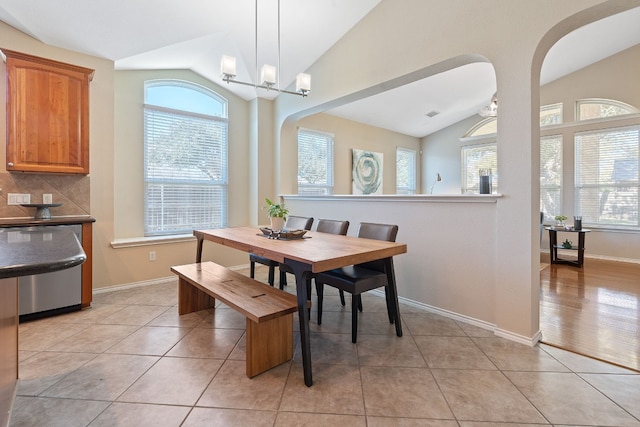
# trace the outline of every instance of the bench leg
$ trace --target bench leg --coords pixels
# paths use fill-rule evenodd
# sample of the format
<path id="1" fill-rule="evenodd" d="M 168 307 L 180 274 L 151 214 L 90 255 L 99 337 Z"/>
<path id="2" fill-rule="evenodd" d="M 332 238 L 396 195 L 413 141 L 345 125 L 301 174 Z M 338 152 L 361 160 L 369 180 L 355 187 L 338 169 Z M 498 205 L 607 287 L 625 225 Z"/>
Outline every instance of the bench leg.
<path id="1" fill-rule="evenodd" d="M 179 315 L 187 314 L 193 312 L 209 308 L 213 308 L 215 305 L 215 299 L 206 293 L 197 288 L 181 277 L 179 277 L 178 288 L 178 311 Z"/>
<path id="2" fill-rule="evenodd" d="M 246 373 L 247 377 L 251 378 L 265 371 L 292 359 L 293 355 L 293 314 L 291 313 L 259 324 L 247 319 L 246 324 Z"/>

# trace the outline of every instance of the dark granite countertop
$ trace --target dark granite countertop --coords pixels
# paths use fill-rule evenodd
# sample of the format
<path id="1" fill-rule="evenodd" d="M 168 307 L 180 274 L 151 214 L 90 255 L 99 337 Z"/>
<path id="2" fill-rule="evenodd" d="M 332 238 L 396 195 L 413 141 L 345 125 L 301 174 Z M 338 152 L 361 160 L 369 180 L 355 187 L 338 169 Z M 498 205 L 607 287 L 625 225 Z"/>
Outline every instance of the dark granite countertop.
<path id="1" fill-rule="evenodd" d="M 45 273 L 66 269 L 83 263 L 87 258 L 74 232 L 66 227 L 52 227 L 44 229 L 0 228 L 0 278 L 6 278 Z"/>
<path id="2" fill-rule="evenodd" d="M 50 219 L 36 219 L 32 217 L 16 218 L 0 218 L 0 228 L 5 227 L 33 226 L 48 225 L 75 224 L 94 222 L 97 220 L 87 215 L 81 216 L 54 216 Z"/>

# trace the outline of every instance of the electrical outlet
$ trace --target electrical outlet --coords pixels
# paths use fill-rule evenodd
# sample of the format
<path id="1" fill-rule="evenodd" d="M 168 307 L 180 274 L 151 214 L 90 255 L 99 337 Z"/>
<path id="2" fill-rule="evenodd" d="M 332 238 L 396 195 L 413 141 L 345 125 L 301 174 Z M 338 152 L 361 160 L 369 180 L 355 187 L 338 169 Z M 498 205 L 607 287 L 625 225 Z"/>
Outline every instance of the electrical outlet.
<path id="1" fill-rule="evenodd" d="M 30 194 L 16 193 L 8 193 L 7 197 L 8 205 L 16 205 L 27 204 L 31 203 L 30 200 Z"/>
<path id="2" fill-rule="evenodd" d="M 52 194 L 43 194 L 43 199 L 42 203 L 45 204 L 51 204 L 53 203 L 52 198 Z"/>
<path id="3" fill-rule="evenodd" d="M 150 251 L 149 254 L 149 261 L 156 261 L 156 252 L 154 251 Z"/>

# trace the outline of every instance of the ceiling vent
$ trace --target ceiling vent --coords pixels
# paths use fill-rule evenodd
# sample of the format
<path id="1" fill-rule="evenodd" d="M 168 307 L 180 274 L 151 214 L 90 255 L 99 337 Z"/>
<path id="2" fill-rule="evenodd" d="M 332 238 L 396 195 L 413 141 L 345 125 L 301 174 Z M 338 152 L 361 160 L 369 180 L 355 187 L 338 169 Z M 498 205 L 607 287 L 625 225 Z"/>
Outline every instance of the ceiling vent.
<path id="1" fill-rule="evenodd" d="M 426 114 L 427 117 L 432 118 L 437 115 L 441 113 L 440 112 L 435 110 L 433 110 L 427 113 Z"/>

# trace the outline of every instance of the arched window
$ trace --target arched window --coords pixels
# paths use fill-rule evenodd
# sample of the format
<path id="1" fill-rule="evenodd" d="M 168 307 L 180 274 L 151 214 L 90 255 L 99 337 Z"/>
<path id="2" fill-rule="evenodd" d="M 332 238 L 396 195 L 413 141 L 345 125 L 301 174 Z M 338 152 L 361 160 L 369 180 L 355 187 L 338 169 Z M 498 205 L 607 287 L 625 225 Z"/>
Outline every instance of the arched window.
<path id="1" fill-rule="evenodd" d="M 583 99 L 576 102 L 576 112 L 578 121 L 587 120 L 598 119 L 636 113 L 640 112 L 639 110 L 631 105 L 619 101 L 607 99 Z"/>
<path id="2" fill-rule="evenodd" d="M 145 82 L 144 129 L 144 162 L 145 200 L 144 219 L 146 236 L 191 233 L 193 229 L 222 227 L 227 225 L 227 203 L 228 123 L 226 99 L 206 88 L 192 83 L 176 80 L 156 80 Z"/>

